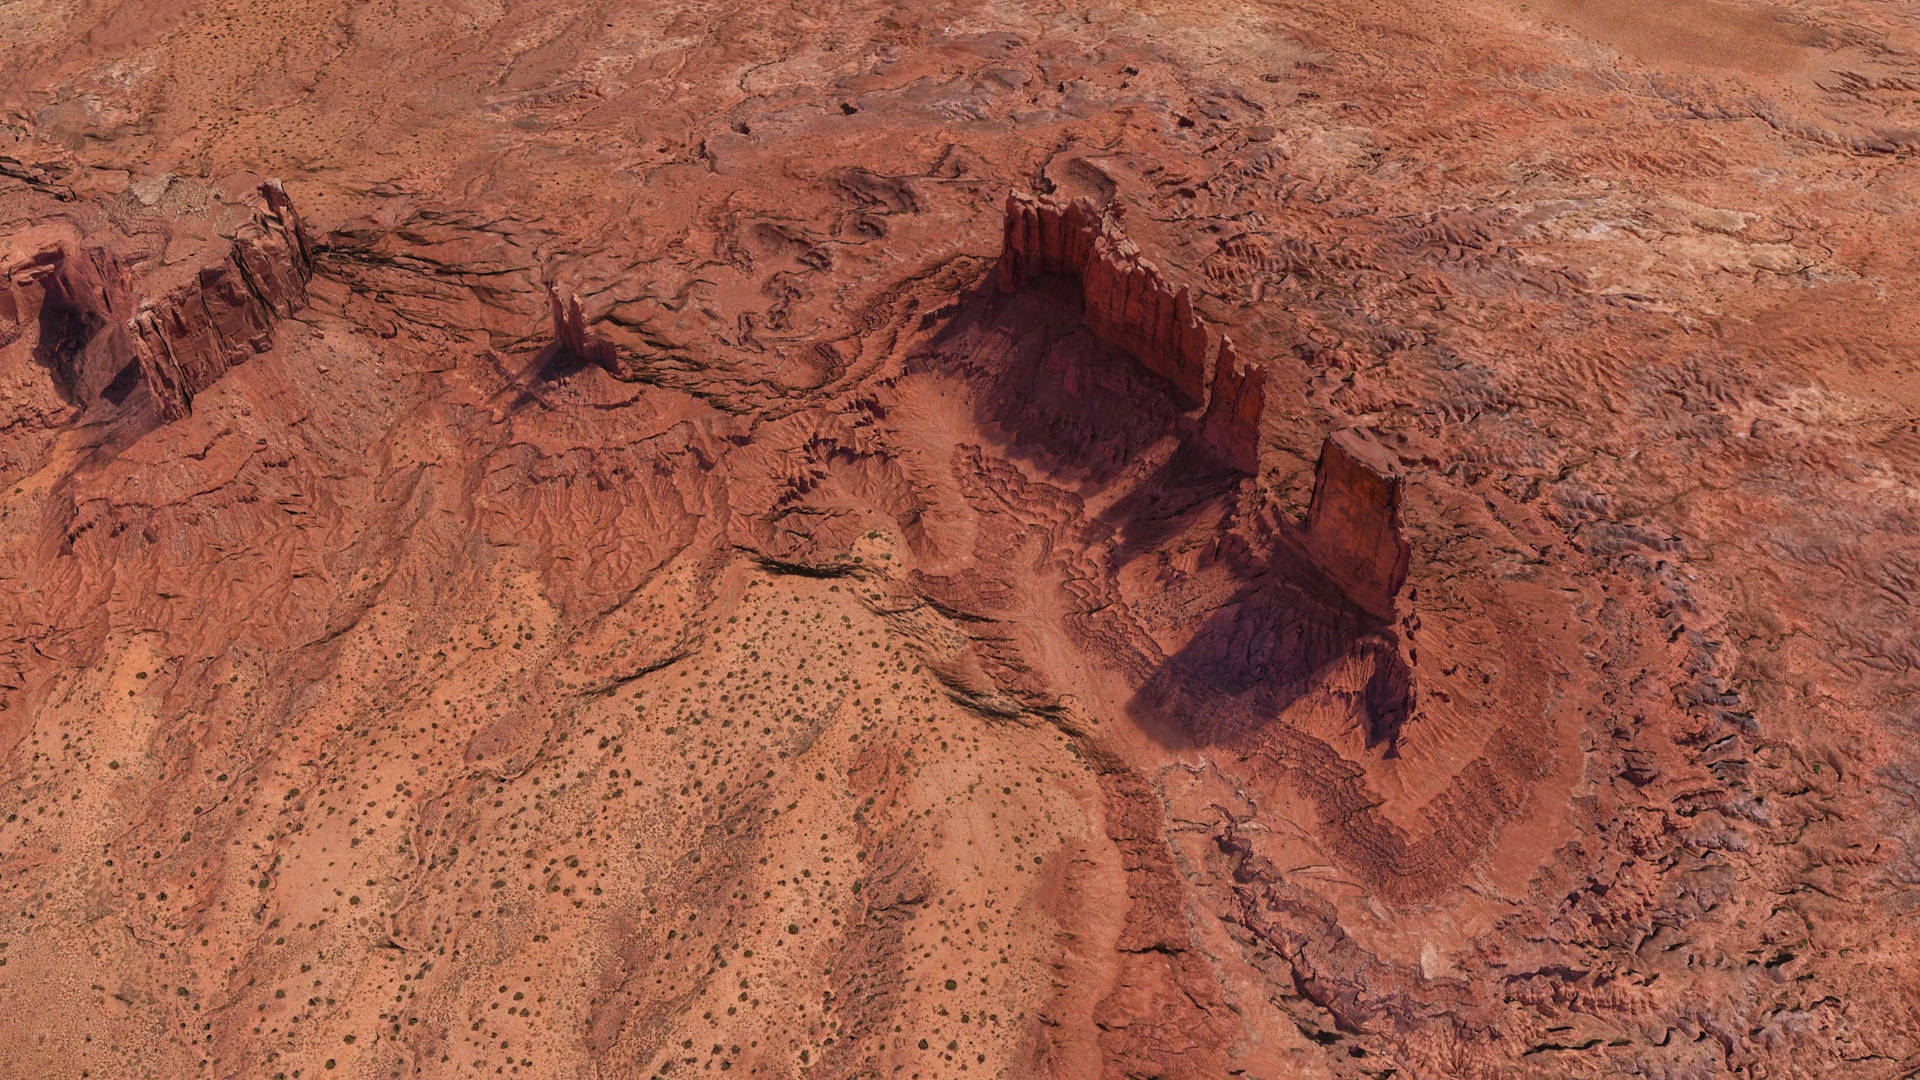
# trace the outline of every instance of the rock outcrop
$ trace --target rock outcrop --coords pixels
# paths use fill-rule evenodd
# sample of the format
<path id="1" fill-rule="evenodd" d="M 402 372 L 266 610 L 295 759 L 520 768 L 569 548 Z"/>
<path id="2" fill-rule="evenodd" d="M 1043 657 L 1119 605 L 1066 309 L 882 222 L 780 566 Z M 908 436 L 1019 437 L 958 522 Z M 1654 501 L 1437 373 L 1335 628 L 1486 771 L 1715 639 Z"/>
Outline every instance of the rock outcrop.
<path id="1" fill-rule="evenodd" d="M 211 18 L 208 3 L 9 3 L 0 22 L 0 268 L 22 271 L 0 338 L 0 1077 L 629 1075 L 1222 1080 L 1900 1077 L 1920 1068 L 1920 519 L 1906 490 L 1920 473 L 1920 274 L 1920 169 L 1891 167 L 1920 130 L 1920 41 L 1887 29 L 1892 0 L 1796 2 L 1790 23 L 1719 4 L 1551 4 L 1558 18 L 1488 18 L 1488 4 L 1294 5 L 1264 33 L 1235 5 L 1077 5 L 1070 11 L 844 3 L 786 20 L 743 5 L 436 4 L 277 4 L 271 18 Z M 319 244 L 310 305 L 190 401 L 190 419 L 159 425 L 125 323 L 228 258 L 256 211 L 261 159 L 278 160 Z M 1152 320 L 1096 295 L 1091 318 L 1140 361 L 1081 326 L 1082 276 L 1105 237 L 1013 293 L 994 292 L 990 221 L 1011 188 L 1093 198 L 1213 328 L 1204 407 L 1179 409 Z M 1391 464 L 1419 555 L 1385 620 L 1361 613 L 1307 551 L 1314 443 L 1367 417 L 1393 458 L 1378 468 L 1331 446 L 1317 521 L 1327 564 L 1398 575 Z M 560 378 L 598 340 L 618 371 Z M 1266 366 L 1264 432 L 1251 423 L 1249 361 Z M 1255 444 L 1261 479 L 1222 475 Z"/>
<path id="2" fill-rule="evenodd" d="M 274 323 L 305 307 L 312 270 L 311 254 L 297 213 L 278 181 L 265 181 L 258 190 L 264 207 L 233 235 L 227 259 L 202 269 L 156 298 L 142 303 L 132 322 L 134 352 L 159 413 L 168 420 L 188 415 L 193 397 L 234 366 L 272 347 Z"/>
<path id="3" fill-rule="evenodd" d="M 117 400 L 139 380 L 144 381 L 159 415 L 170 420 L 187 415 L 194 397 L 233 366 L 271 347 L 275 323 L 305 307 L 313 259 L 298 213 L 279 182 L 267 180 L 240 202 L 218 191 L 194 187 L 182 199 L 196 205 L 193 214 L 144 213 L 136 206 L 90 206 L 9 237 L 0 252 L 0 347 L 20 348 L 46 371 L 56 393 L 71 407 L 83 409 L 104 396 Z"/>
<path id="4" fill-rule="evenodd" d="M 595 364 L 610 368 L 614 366 L 617 356 L 617 349 L 612 343 L 600 337 L 589 328 L 581 305 L 577 297 L 561 292 L 550 283 L 547 290 L 552 326 L 553 347 L 563 356 L 582 364 Z"/>
<path id="5" fill-rule="evenodd" d="M 129 285 L 124 267 L 107 251 L 79 246 L 72 236 L 50 230 L 16 239 L 0 252 L 0 273 L 6 285 L 0 293 L 0 347 L 16 346 L 47 372 L 59 397 L 70 405 L 81 405 L 100 396 L 133 359 L 125 328 L 129 305 Z"/>
<path id="6" fill-rule="evenodd" d="M 1259 473 L 1259 436 L 1265 401 L 1266 369 L 1261 365 L 1241 362 L 1230 337 L 1221 336 L 1207 408 L 1202 424 L 1202 439 L 1222 461 L 1243 472 L 1255 474 Z"/>
<path id="7" fill-rule="evenodd" d="M 1174 286 L 1122 231 L 1114 215 L 1083 199 L 1065 202 L 1014 192 L 1006 201 L 1002 253 L 995 273 L 1001 290 L 1010 291 L 1041 275 L 1056 275 L 1072 279 L 1082 292 L 1082 321 L 1102 340 L 1127 352 L 1145 369 L 1169 382 L 1182 406 L 1208 405 L 1201 431 L 1202 442 L 1228 465 L 1246 473 L 1257 473 L 1260 424 L 1265 402 L 1265 368 L 1240 362 L 1230 340 L 1215 331 L 1195 310 L 1190 288 Z M 556 328 L 562 323 L 556 306 Z"/>
<path id="8" fill-rule="evenodd" d="M 1205 404 L 1199 440 L 1214 456 L 1239 471 L 1257 475 L 1266 377 L 1265 366 L 1242 361 L 1232 340 L 1212 328 L 1194 311 L 1190 289 L 1174 287 L 1121 231 L 1113 214 L 1084 199 L 1065 202 L 1014 192 L 1006 201 L 1003 246 L 995 277 L 1000 290 L 1010 291 L 1043 274 L 1072 278 L 1082 291 L 1082 319 L 1101 339 L 1128 352 L 1141 366 L 1166 380 L 1187 404 Z M 1353 431 L 1330 435 L 1322 449 L 1308 521 L 1309 549 L 1316 563 L 1363 611 L 1389 619 L 1408 570 L 1409 552 L 1399 520 L 1401 476 L 1385 451 Z M 581 323 L 578 302 L 565 305 L 552 293 L 556 341 L 585 357 L 596 344 Z"/>
<path id="9" fill-rule="evenodd" d="M 996 276 L 1000 288 L 1010 291 L 1036 276 L 1055 273 L 1078 281 L 1083 299 L 1083 321 L 1098 337 L 1132 355 L 1144 368 L 1165 379 L 1193 406 L 1206 402 L 1210 359 L 1216 338 L 1194 310 L 1189 288 L 1175 288 L 1121 231 L 1113 216 L 1083 199 L 1065 203 L 1016 192 L 1007 196 L 1003 248 Z"/>
<path id="10" fill-rule="evenodd" d="M 1475 5 L 1296 5 L 1280 45 L 1232 6 L 951 9 L 853 3 L 781 20 L 738 5 L 682 6 L 668 27 L 625 4 L 486 4 L 280 5 L 273 19 L 213 19 L 202 4 L 8 4 L 0 53 L 0 265 L 24 272 L 0 341 L 0 1076 L 590 1074 L 1219 1079 L 1901 1076 L 1920 1066 L 1920 825 L 1920 623 L 1912 618 L 1920 527 L 1899 485 L 1920 472 L 1911 353 L 1920 332 L 1920 170 L 1872 167 L 1920 130 L 1920 43 L 1886 32 L 1888 0 L 1796 4 L 1792 26 L 1701 4 L 1491 20 Z M 1116 222 L 1267 375 L 1263 483 L 1224 484 L 1212 460 L 1249 433 L 1218 338 L 1198 410 L 1137 361 L 1078 325 L 1084 260 L 1008 295 L 962 299 L 1011 184 L 1126 206 Z M 339 219 L 308 309 L 194 399 L 188 421 L 155 427 L 125 321 L 228 255 L 258 181 L 217 179 L 266 155 L 302 170 L 301 209 Z M 1390 621 L 1360 616 L 1309 556 L 1295 465 L 1350 417 L 1390 417 L 1405 517 L 1423 544 Z M 1391 525 L 1392 469 L 1369 476 L 1331 447 L 1318 520 L 1341 563 L 1370 552 L 1332 512 L 1342 498 Z M 621 378 L 542 379 L 545 267 L 563 267 L 557 357 L 610 342 Z M 80 293 L 101 250 L 129 275 L 107 318 Z M 1107 298 L 1090 317 L 1149 346 L 1161 324 Z"/>
<path id="11" fill-rule="evenodd" d="M 1406 579 L 1411 551 L 1401 528 L 1400 511 L 1402 476 L 1386 450 L 1354 430 L 1343 430 L 1330 435 L 1322 445 L 1308 517 L 1308 548 L 1317 565 L 1342 587 L 1353 604 L 1379 618 L 1393 618 L 1396 599 Z"/>

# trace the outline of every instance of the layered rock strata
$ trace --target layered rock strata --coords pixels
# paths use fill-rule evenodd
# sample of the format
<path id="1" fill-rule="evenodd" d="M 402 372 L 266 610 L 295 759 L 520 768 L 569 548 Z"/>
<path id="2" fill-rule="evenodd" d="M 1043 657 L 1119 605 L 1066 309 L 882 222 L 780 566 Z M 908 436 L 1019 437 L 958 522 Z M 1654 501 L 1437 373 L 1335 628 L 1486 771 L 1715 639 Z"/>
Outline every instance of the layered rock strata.
<path id="1" fill-rule="evenodd" d="M 297 213 L 278 181 L 265 181 L 258 190 L 264 206 L 233 235 L 227 258 L 201 270 L 155 299 L 142 303 L 131 324 L 134 352 L 159 413 L 166 419 L 177 419 L 190 413 L 192 399 L 229 369 L 272 347 L 274 323 L 305 307 L 312 270 L 311 254 Z"/>
<path id="2" fill-rule="evenodd" d="M 1259 471 L 1259 437 L 1265 402 L 1266 369 L 1263 365 L 1241 362 L 1230 337 L 1221 336 L 1207 410 L 1202 423 L 1202 438 L 1222 461 L 1243 472 L 1256 475 Z"/>
<path id="3" fill-rule="evenodd" d="M 1064 203 L 1015 192 L 1006 201 L 1003 249 L 997 272 L 1000 288 L 1009 291 L 1040 275 L 1057 274 L 1078 281 L 1084 301 L 1083 321 L 1099 338 L 1131 354 L 1143 367 L 1167 380 L 1192 406 L 1206 401 L 1210 357 L 1216 338 L 1194 310 L 1189 288 L 1175 288 L 1121 231 L 1113 217 L 1084 199 Z"/>
<path id="4" fill-rule="evenodd" d="M 0 293 L 0 347 L 20 348 L 47 372 L 61 399 L 80 409 L 131 386 L 134 373 L 145 383 L 159 416 L 172 421 L 190 413 L 192 398 L 234 366 L 272 346 L 275 323 L 306 307 L 313 257 L 298 213 L 280 183 L 267 179 L 237 204 L 219 193 L 196 188 L 182 200 L 201 203 L 189 219 L 173 220 L 166 213 L 96 207 L 14 234 L 0 251 L 5 287 Z M 167 238 L 159 250 L 146 250 L 153 235 Z"/>
<path id="5" fill-rule="evenodd" d="M 0 292 L 0 347 L 17 346 L 47 372 L 59 397 L 69 404 L 80 404 L 98 397 L 133 357 L 125 329 L 129 291 L 127 274 L 117 259 L 104 250 L 77 247 L 71 236 L 49 231 L 16 238 L 0 252 L 0 277 L 6 285 Z"/>
<path id="6" fill-rule="evenodd" d="M 1244 473 L 1260 472 L 1259 438 L 1265 402 L 1266 368 L 1241 360 L 1232 339 L 1214 330 L 1194 310 L 1189 288 L 1175 288 L 1121 231 L 1114 216 L 1084 199 L 1065 202 L 1014 192 L 1006 201 L 1002 255 L 996 269 L 996 284 L 1009 292 L 1042 275 L 1070 277 L 1082 291 L 1084 323 L 1101 339 L 1128 352 L 1142 367 L 1165 379 L 1182 399 L 1207 406 L 1200 422 L 1200 441 L 1221 461 Z M 1409 551 L 1399 519 L 1401 477 L 1389 454 L 1356 432 L 1342 431 L 1328 437 L 1322 449 L 1308 521 L 1308 544 L 1315 562 L 1362 610 L 1389 619 L 1408 571 Z M 581 323 L 577 302 L 566 307 L 553 295 L 556 341 L 584 356 L 597 344 Z"/>
<path id="7" fill-rule="evenodd" d="M 578 362 L 596 364 L 611 368 L 615 365 L 617 350 L 613 344 L 597 335 L 589 328 L 582 306 L 577 297 L 560 292 L 555 286 L 548 284 L 547 291 L 552 327 L 553 346 L 561 354 Z"/>

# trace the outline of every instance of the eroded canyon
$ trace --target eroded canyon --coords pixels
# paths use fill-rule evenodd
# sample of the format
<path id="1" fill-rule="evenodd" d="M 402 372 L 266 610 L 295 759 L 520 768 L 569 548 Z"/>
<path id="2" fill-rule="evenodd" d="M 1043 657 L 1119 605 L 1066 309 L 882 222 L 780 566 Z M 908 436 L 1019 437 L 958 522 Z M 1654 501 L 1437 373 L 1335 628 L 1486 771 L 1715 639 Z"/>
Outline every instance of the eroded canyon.
<path id="1" fill-rule="evenodd" d="M 1893 1 L 1602 3 L 804 5 L 20 0 L 0 7 L 0 1076 L 455 1077 L 1885 1077 L 1920 1076 L 1920 621 L 1920 259 L 1920 27 Z"/>

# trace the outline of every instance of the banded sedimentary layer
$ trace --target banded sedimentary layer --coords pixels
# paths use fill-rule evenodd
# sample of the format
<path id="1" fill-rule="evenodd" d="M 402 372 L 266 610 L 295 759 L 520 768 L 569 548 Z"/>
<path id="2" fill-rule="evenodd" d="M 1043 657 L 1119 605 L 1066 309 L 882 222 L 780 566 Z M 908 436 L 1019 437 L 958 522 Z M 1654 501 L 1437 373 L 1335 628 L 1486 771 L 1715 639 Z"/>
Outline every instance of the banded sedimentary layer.
<path id="1" fill-rule="evenodd" d="M 8 285 L 0 304 L 0 347 L 20 342 L 70 407 L 83 410 L 106 394 L 123 397 L 136 373 L 161 419 L 179 419 L 190 411 L 192 398 L 235 365 L 273 346 L 274 324 L 305 307 L 314 262 L 298 213 L 279 181 L 265 180 L 237 200 L 209 187 L 169 180 L 169 185 L 193 188 L 195 222 L 163 207 L 79 204 L 59 209 L 50 222 L 7 236 L 0 267 Z M 158 249 L 146 238 L 165 237 Z"/>
<path id="2" fill-rule="evenodd" d="M 1084 322 L 1096 335 L 1123 350 L 1174 387 L 1189 404 L 1204 404 L 1215 337 L 1193 309 L 1190 289 L 1174 289 L 1159 271 L 1122 232 L 1113 216 L 1083 199 L 1063 203 L 1015 192 L 1008 195 L 998 281 L 1003 289 L 1013 288 L 1040 274 L 1072 276 L 1081 289 Z"/>
<path id="3" fill-rule="evenodd" d="M 131 357 L 126 331 L 129 286 L 126 273 L 110 251 L 78 245 L 70 231 L 49 229 L 5 239 L 5 254 L 0 256 L 0 275 L 4 276 L 6 291 L 0 294 L 0 349 L 18 343 L 50 379 L 54 390 L 70 404 L 96 399 Z"/>
<path id="4" fill-rule="evenodd" d="M 1230 337 L 1221 335 L 1213 370 L 1213 378 L 1202 428 L 1202 438 L 1225 462 L 1241 472 L 1256 474 L 1260 471 L 1259 440 L 1266 402 L 1266 367 L 1241 360 Z"/>
<path id="5" fill-rule="evenodd" d="M 1920 170 L 1908 168 L 1920 56 L 1901 2 L 1271 5 L 746 5 L 318 0 L 289 6 L 78 0 L 0 13 L 0 237 L 19 239 L 25 318 L 0 320 L 0 1075 L 1471 1080 L 1851 1076 L 1896 1080 L 1920 1065 L 1920 515 L 1913 397 Z M 227 263 L 233 237 L 261 211 L 243 170 L 282 174 L 316 242 L 307 308 L 273 326 L 273 347 L 191 394 L 192 416 L 158 417 L 129 341 L 113 343 L 140 305 Z M 1406 468 L 1401 529 L 1418 553 L 1389 620 L 1369 614 L 1309 550 L 1316 457 L 1328 432 L 1352 427 Z M 1087 307 L 1085 259 L 1056 258 L 1011 291 L 978 288 L 1001 253 L 1009 188 L 1096 206 L 1150 256 L 1158 283 L 1120 271 Z M 1321 487 L 1323 525 L 1342 497 L 1379 522 L 1394 489 L 1360 471 Z M 1180 284 L 1218 353 L 1181 390 Z M 1385 599 L 1399 545 L 1359 546 L 1358 581 Z M 222 323 L 250 356 L 250 317 Z"/>

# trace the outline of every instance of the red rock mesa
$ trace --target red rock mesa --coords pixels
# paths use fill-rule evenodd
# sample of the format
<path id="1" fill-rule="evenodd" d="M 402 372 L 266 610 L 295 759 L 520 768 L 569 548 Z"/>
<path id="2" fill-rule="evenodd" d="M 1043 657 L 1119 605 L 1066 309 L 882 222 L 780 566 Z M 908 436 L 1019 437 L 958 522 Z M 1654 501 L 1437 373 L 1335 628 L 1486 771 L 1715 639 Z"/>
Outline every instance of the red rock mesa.
<path id="1" fill-rule="evenodd" d="M 1210 404 L 1202 426 L 1202 440 L 1232 466 L 1249 473 L 1258 471 L 1258 440 L 1264 400 L 1264 367 L 1239 364 L 1230 345 L 1195 312 L 1191 290 L 1174 287 L 1122 232 L 1112 214 L 1083 199 L 1065 203 L 1016 192 L 1007 196 L 1002 254 L 997 269 L 997 283 L 1003 291 L 1013 290 L 1035 277 L 1050 274 L 1069 277 L 1079 284 L 1083 301 L 1083 321 L 1099 338 L 1129 353 L 1141 366 L 1169 382 L 1185 405 Z"/>
<path id="2" fill-rule="evenodd" d="M 1920 1067 L 1920 421 L 1920 168 L 1920 43 L 1908 0 L 1689 3 L 1099 4 L 831 4 L 786 20 L 756 5 L 513 0 L 294 4 L 0 0 L 0 941 L 0 1077 L 750 1077 L 1088 1080 L 1906 1077 Z M 247 169 L 285 176 L 293 211 Z"/>
<path id="3" fill-rule="evenodd" d="M 1222 461 L 1247 474 L 1259 472 L 1259 434 L 1265 402 L 1265 367 L 1242 362 L 1231 339 L 1213 330 L 1194 310 L 1190 289 L 1174 287 L 1120 230 L 1113 216 L 1084 199 L 1066 203 L 1012 192 L 1007 201 L 997 283 L 1002 290 L 1012 290 L 1039 275 L 1056 274 L 1078 281 L 1083 297 L 1083 320 L 1100 338 L 1130 353 L 1142 366 L 1166 379 L 1184 399 L 1206 405 L 1200 438 Z M 1400 475 L 1385 451 L 1353 431 L 1332 434 L 1322 448 L 1308 521 L 1309 547 L 1315 561 L 1361 609 L 1383 618 L 1390 618 L 1408 569 L 1409 550 L 1399 526 Z M 574 304 L 566 321 L 555 296 L 556 338 L 583 354 L 589 343 Z"/>
<path id="4" fill-rule="evenodd" d="M 67 406 L 82 409 L 104 395 L 118 397 L 138 373 L 162 418 L 175 420 L 190 412 L 192 398 L 232 367 L 272 346 L 274 323 L 305 307 L 313 263 L 298 214 L 279 182 L 267 180 L 239 203 L 224 202 L 217 193 L 186 184 L 182 200 L 196 203 L 190 222 L 156 210 L 132 227 L 96 206 L 11 238 L 0 262 L 8 286 L 0 299 L 0 345 L 22 346 L 49 375 Z M 159 251 L 145 252 L 139 238 L 156 235 L 168 238 Z M 195 257 L 196 239 L 207 253 Z"/>
<path id="5" fill-rule="evenodd" d="M 1192 405 L 1205 402 L 1212 334 L 1193 310 L 1189 289 L 1175 290 L 1120 230 L 1113 218 L 1082 199 L 1065 204 L 1014 192 L 1007 200 L 1004 244 L 998 272 L 1000 286 L 1008 291 L 1043 273 L 1072 277 L 1081 284 L 1085 324 L 1103 340 L 1130 353 L 1141 365 L 1170 382 Z"/>
<path id="6" fill-rule="evenodd" d="M 1401 529 L 1400 512 L 1402 477 L 1385 449 L 1351 429 L 1332 433 L 1322 445 L 1308 517 L 1308 548 L 1319 567 L 1342 586 L 1351 600 L 1362 609 L 1381 618 L 1390 618 L 1408 570 L 1410 550 Z"/>
<path id="7" fill-rule="evenodd" d="M 171 1077 L 1083 1080 L 1911 1077 L 1920 1059 L 1920 383 L 1919 39 L 1911 0 L 1539 4 L 808 4 L 792 19 L 757 5 L 568 0 L 0 3 L 0 958 L 0 1077 Z M 301 221 L 247 169 L 285 176 Z M 302 234 L 317 273 L 297 304 Z"/>
<path id="8" fill-rule="evenodd" d="M 160 415 L 171 420 L 189 413 L 193 397 L 234 366 L 272 347 L 274 322 L 303 308 L 313 267 L 298 215 L 280 184 L 269 179 L 258 188 L 265 206 L 233 234 L 227 259 L 201 269 L 154 300 L 143 303 L 133 320 L 134 351 Z"/>

